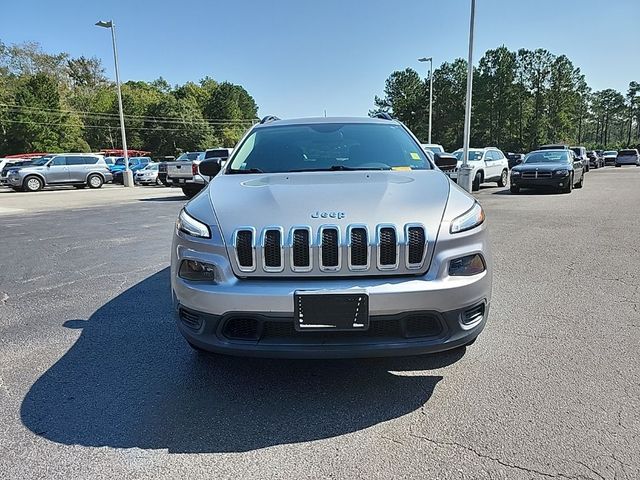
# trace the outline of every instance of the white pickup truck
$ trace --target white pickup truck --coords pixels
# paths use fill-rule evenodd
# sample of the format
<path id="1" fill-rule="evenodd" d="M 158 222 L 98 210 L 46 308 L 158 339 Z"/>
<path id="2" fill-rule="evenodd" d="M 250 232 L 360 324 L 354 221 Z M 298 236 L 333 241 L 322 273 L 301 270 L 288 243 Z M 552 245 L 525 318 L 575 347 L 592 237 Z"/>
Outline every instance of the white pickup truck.
<path id="1" fill-rule="evenodd" d="M 192 198 L 208 184 L 210 178 L 200 174 L 198 166 L 203 159 L 217 158 L 223 163 L 227 160 L 232 150 L 229 148 L 214 148 L 209 149 L 204 152 L 188 152 L 181 155 L 173 162 L 166 162 L 166 180 L 169 185 L 180 187 L 187 198 Z"/>

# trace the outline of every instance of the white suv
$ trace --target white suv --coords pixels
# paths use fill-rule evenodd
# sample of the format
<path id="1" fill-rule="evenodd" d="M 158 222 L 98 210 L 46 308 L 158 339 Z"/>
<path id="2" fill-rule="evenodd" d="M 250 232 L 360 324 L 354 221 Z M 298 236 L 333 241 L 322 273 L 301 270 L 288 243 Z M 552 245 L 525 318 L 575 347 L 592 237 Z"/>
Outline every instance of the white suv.
<path id="1" fill-rule="evenodd" d="M 472 187 L 473 191 L 479 190 L 480 184 L 490 182 L 495 182 L 501 187 L 506 186 L 508 181 L 508 160 L 505 156 L 502 151 L 494 147 L 488 147 L 484 148 L 469 148 L 469 164 L 472 168 L 472 176 L 473 180 Z M 463 149 L 459 149 L 452 153 L 458 160 L 458 165 L 455 169 L 447 173 L 451 179 L 457 180 L 457 173 L 462 164 L 463 156 Z"/>

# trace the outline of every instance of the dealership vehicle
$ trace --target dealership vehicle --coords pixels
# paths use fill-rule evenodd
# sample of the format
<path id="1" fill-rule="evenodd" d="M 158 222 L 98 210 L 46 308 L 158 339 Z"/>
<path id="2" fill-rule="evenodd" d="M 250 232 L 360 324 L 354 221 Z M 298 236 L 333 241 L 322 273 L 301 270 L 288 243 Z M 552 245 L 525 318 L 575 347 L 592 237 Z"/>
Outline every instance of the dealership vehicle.
<path id="1" fill-rule="evenodd" d="M 615 165 L 618 153 L 617 151 L 606 151 L 603 153 L 603 157 L 605 164 L 606 165 Z"/>
<path id="2" fill-rule="evenodd" d="M 99 188 L 105 183 L 112 180 L 112 175 L 103 159 L 102 155 L 90 154 L 65 153 L 45 156 L 34 161 L 29 165 L 21 167 L 9 168 L 7 177 L 8 183 L 15 191 L 40 191 L 44 186 L 55 185 L 72 185 L 77 188 L 83 188 L 87 186 L 91 188 Z"/>
<path id="3" fill-rule="evenodd" d="M 193 173 L 192 162 L 196 161 L 201 162 L 204 158 L 204 152 L 187 152 L 182 154 L 173 162 L 165 162 L 162 168 L 166 173 L 166 181 L 169 186 L 180 187 L 187 198 L 192 198 L 198 191 L 203 188 L 199 185 L 192 185 Z"/>
<path id="4" fill-rule="evenodd" d="M 430 144 L 425 143 L 421 144 L 422 147 L 425 151 L 428 150 L 434 153 L 434 154 L 438 153 L 439 154 L 445 153 L 445 151 L 442 145 L 436 144 Z"/>
<path id="5" fill-rule="evenodd" d="M 593 151 L 587 151 L 587 157 L 589 161 L 589 166 L 592 168 L 597 169 L 605 166 L 604 164 L 604 160 L 601 156 L 596 153 L 598 152 L 591 150 Z"/>
<path id="6" fill-rule="evenodd" d="M 639 153 L 637 149 L 625 149 L 618 152 L 615 162 L 615 167 L 620 167 L 623 165 L 631 165 L 640 166 L 640 157 Z"/>
<path id="7" fill-rule="evenodd" d="M 581 160 L 571 150 L 561 149 L 557 150 L 542 150 L 534 151 L 526 155 L 522 163 L 511 169 L 510 192 L 518 194 L 522 188 L 538 188 L 542 187 L 559 189 L 566 193 L 570 193 L 574 187 L 582 188 L 584 181 L 584 175 L 585 171 Z"/>
<path id="8" fill-rule="evenodd" d="M 199 171 L 213 178 L 206 189 L 186 205 L 177 219 L 171 252 L 171 284 L 180 332 L 195 349 L 242 355 L 297 357 L 359 357 L 420 354 L 466 346 L 473 342 L 485 326 L 490 304 L 492 267 L 484 211 L 474 198 L 447 179 L 407 128 L 384 113 L 375 118 L 311 118 L 287 121 L 268 116 L 246 133 L 222 171 L 218 160 L 204 160 Z M 455 159 L 444 158 L 453 167 Z"/>
<path id="9" fill-rule="evenodd" d="M 589 172 L 590 168 L 590 161 L 587 155 L 587 151 L 585 147 L 581 146 L 574 146 L 570 148 L 574 153 L 577 158 L 582 162 L 583 168 L 585 172 Z"/>
<path id="10" fill-rule="evenodd" d="M 468 163 L 472 168 L 472 172 L 471 176 L 473 179 L 472 187 L 473 191 L 477 191 L 482 183 L 495 182 L 501 187 L 506 186 L 508 178 L 509 163 L 502 151 L 494 147 L 489 147 L 485 148 L 470 148 Z M 452 153 L 458 160 L 457 168 L 447 173 L 453 179 L 457 181 L 457 173 L 463 162 L 463 149 L 459 149 Z"/>
<path id="11" fill-rule="evenodd" d="M 35 160 L 22 160 L 4 159 L 4 163 L 0 169 L 0 185 L 8 186 L 8 180 L 7 176 L 10 169 L 26 166 L 31 164 Z"/>
<path id="12" fill-rule="evenodd" d="M 509 152 L 506 155 L 508 162 L 509 169 L 513 168 L 516 165 L 522 162 L 525 156 L 524 154 L 518 154 Z"/>
<path id="13" fill-rule="evenodd" d="M 191 198 L 201 191 L 208 183 L 210 178 L 201 174 L 198 167 L 201 161 L 205 159 L 218 159 L 223 166 L 233 149 L 229 148 L 214 148 L 208 149 L 203 153 L 201 151 L 196 158 L 187 161 L 183 159 L 183 164 L 176 163 L 167 165 L 167 177 L 169 182 L 176 186 L 181 187 L 183 192 L 187 198 Z"/>
<path id="14" fill-rule="evenodd" d="M 135 172 L 134 177 L 134 182 L 137 183 L 149 185 L 163 185 L 158 177 L 158 170 L 159 164 L 154 162 L 146 165 L 145 167 Z"/>
<path id="15" fill-rule="evenodd" d="M 153 163 L 153 160 L 149 157 L 130 157 L 129 160 L 129 167 L 134 177 L 136 172 L 144 168 L 148 165 Z M 124 163 L 124 157 L 122 160 L 118 160 L 110 169 L 113 175 L 113 183 L 123 184 L 125 166 Z"/>

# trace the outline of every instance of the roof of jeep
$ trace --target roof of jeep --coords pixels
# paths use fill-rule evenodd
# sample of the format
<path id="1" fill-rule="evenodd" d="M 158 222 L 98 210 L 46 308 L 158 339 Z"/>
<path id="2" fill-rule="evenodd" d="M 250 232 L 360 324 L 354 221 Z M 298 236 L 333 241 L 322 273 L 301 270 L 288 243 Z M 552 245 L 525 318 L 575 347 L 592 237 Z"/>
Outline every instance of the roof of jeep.
<path id="1" fill-rule="evenodd" d="M 297 125 L 318 124 L 345 123 L 356 123 L 379 124 L 398 124 L 399 122 L 395 120 L 391 120 L 367 117 L 308 117 L 306 118 L 298 118 L 279 120 L 272 120 L 265 123 L 255 125 L 255 128 L 263 128 L 273 126 Z"/>

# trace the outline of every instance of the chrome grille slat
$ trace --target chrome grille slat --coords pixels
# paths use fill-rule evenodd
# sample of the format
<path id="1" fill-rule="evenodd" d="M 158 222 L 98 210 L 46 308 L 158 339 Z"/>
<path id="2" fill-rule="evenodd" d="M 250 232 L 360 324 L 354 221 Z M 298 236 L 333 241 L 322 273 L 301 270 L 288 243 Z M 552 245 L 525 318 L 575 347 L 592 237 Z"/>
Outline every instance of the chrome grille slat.
<path id="1" fill-rule="evenodd" d="M 285 272 L 316 274 L 326 273 L 345 274 L 377 274 L 412 274 L 425 266 L 430 243 L 426 228 L 421 223 L 409 223 L 402 226 L 390 224 L 380 224 L 373 226 L 370 234 L 369 226 L 364 224 L 352 224 L 347 226 L 344 232 L 338 225 L 321 225 L 316 229 L 307 225 L 291 226 L 286 232 L 282 226 L 265 226 L 257 235 L 254 227 L 240 227 L 232 235 L 235 268 L 240 272 L 254 275 L 277 274 Z"/>

